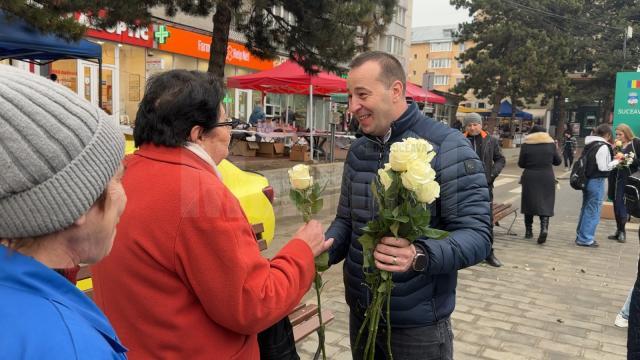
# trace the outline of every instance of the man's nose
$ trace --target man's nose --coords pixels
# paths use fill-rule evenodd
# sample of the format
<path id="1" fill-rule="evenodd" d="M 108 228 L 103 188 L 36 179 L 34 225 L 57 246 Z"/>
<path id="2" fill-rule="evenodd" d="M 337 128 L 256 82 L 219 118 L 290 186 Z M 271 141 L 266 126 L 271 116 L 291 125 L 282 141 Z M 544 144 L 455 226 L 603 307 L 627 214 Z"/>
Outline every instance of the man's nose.
<path id="1" fill-rule="evenodd" d="M 361 108 L 361 104 L 360 103 L 357 99 L 353 98 L 352 97 L 349 101 L 349 110 L 351 113 L 355 113 L 356 112 Z"/>

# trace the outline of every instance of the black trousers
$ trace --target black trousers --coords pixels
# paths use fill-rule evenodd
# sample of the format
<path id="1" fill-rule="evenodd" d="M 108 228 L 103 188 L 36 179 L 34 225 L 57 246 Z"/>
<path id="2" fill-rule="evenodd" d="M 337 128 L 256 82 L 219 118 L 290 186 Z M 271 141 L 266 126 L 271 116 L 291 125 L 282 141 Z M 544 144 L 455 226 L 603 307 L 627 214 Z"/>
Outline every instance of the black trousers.
<path id="1" fill-rule="evenodd" d="M 640 273 L 639 271 L 633 287 L 629 310 L 629 315 L 627 347 L 627 360 L 640 360 Z M 640 237 L 640 229 L 639 231 L 639 239 Z M 640 261 L 638 265 L 640 268 Z"/>

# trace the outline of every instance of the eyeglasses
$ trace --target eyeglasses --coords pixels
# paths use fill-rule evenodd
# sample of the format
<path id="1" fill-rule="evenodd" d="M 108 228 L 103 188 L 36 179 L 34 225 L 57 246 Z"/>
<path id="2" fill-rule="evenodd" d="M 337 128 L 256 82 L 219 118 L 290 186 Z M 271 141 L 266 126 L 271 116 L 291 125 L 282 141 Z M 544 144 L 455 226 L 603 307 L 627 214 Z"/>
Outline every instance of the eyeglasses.
<path id="1" fill-rule="evenodd" d="M 217 123 L 212 127 L 220 127 L 225 126 L 233 128 L 237 126 L 239 124 L 239 120 L 235 119 L 233 119 L 226 121 Z"/>

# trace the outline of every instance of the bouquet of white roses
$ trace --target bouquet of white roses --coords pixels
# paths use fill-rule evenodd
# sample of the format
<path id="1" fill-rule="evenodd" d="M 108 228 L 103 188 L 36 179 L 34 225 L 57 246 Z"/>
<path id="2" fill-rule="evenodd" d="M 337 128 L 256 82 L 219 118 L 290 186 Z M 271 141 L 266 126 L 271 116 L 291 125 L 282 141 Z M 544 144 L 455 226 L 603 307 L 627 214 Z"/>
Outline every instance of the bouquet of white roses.
<path id="1" fill-rule="evenodd" d="M 633 162 L 635 157 L 635 153 L 634 152 L 624 153 L 622 147 L 622 143 L 620 140 L 616 140 L 614 146 L 615 144 L 615 149 L 616 153 L 615 158 L 619 160 L 619 162 L 617 166 L 617 168 L 622 169 L 620 168 L 629 167 Z"/>
<path id="2" fill-rule="evenodd" d="M 375 341 L 383 308 L 386 303 L 387 350 L 389 358 L 392 359 L 390 342 L 391 330 L 390 307 L 391 291 L 393 287 L 392 274 L 375 268 L 374 251 L 381 238 L 388 236 L 404 238 L 412 242 L 419 238 L 441 239 L 447 236 L 448 232 L 430 228 L 430 212 L 429 205 L 439 197 L 440 187 L 435 180 L 436 173 L 429 164 L 436 154 L 433 148 L 425 139 L 408 138 L 401 142 L 391 144 L 389 161 L 383 168 L 378 170 L 378 175 L 371 185 L 372 192 L 378 204 L 378 216 L 363 228 L 364 234 L 358 239 L 363 248 L 363 268 L 366 283 L 372 294 L 372 300 L 365 312 L 365 319 L 359 331 L 356 341 L 357 347 L 365 330 L 368 334 L 364 349 L 363 359 L 374 359 L 375 351 Z"/>
<path id="3" fill-rule="evenodd" d="M 314 179 L 310 174 L 309 166 L 302 164 L 298 164 L 288 171 L 290 183 L 291 183 L 290 198 L 301 214 L 305 223 L 309 222 L 314 214 L 318 213 L 323 208 L 323 200 L 321 196 L 325 186 L 321 186 L 317 183 L 314 183 Z M 321 273 L 327 270 L 329 258 L 327 252 L 325 252 L 315 258 L 316 275 L 314 281 L 314 287 L 316 292 L 318 308 L 318 314 L 320 326 L 318 331 L 319 337 L 319 349 L 322 353 L 323 359 L 326 359 L 324 326 L 322 317 L 321 294 L 323 283 Z"/>

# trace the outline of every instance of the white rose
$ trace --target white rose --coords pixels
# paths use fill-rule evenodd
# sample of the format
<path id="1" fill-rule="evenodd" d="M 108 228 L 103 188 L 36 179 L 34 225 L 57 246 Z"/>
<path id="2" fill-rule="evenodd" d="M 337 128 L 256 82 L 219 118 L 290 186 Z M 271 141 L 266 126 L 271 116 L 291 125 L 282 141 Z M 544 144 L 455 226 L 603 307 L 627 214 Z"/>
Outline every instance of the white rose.
<path id="1" fill-rule="evenodd" d="M 392 169 L 399 172 L 406 171 L 407 167 L 409 163 L 417 158 L 417 152 L 412 151 L 412 147 L 408 144 L 404 142 L 397 142 L 392 144 L 390 148 L 389 163 Z"/>
<path id="2" fill-rule="evenodd" d="M 418 158 L 423 160 L 430 161 L 431 160 L 427 160 L 430 155 L 428 154 L 433 154 L 431 157 L 432 159 L 434 154 L 435 156 L 432 145 L 427 141 L 423 139 L 413 138 L 408 138 L 403 141 L 411 147 L 412 151 L 416 153 Z"/>
<path id="3" fill-rule="evenodd" d="M 414 160 L 408 164 L 407 171 L 401 174 L 401 178 L 403 186 L 408 190 L 415 191 L 421 187 L 421 186 L 433 181 L 435 179 L 436 173 L 431 167 L 428 162 L 424 162 L 423 160 Z"/>
<path id="4" fill-rule="evenodd" d="M 616 140 L 615 142 L 615 146 L 618 147 L 622 147 L 622 142 L 620 140 Z"/>
<path id="5" fill-rule="evenodd" d="M 378 175 L 381 183 L 384 187 L 385 191 L 389 189 L 393 182 L 393 180 L 386 170 L 384 169 L 379 169 L 378 171 Z"/>
<path id="6" fill-rule="evenodd" d="M 440 189 L 439 184 L 435 181 L 431 181 L 430 183 L 424 184 L 415 192 L 417 200 L 424 203 L 429 204 L 436 200 L 435 199 L 439 197 Z"/>
<path id="7" fill-rule="evenodd" d="M 289 177 L 291 185 L 294 189 L 300 190 L 304 190 L 312 186 L 313 182 L 313 177 L 310 176 L 310 171 L 309 166 L 302 164 L 299 164 L 288 170 Z"/>

